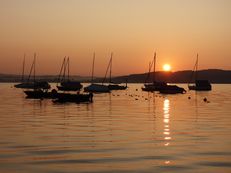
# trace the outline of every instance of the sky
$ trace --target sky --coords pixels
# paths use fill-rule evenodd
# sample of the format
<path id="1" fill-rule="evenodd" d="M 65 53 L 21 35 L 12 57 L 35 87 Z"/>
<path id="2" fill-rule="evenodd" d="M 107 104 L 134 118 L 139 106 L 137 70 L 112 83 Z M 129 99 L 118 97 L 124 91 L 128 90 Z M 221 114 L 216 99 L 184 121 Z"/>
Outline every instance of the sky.
<path id="1" fill-rule="evenodd" d="M 16 74 L 20 74 L 22 70 L 23 55 L 26 54 L 26 72 L 28 73 L 33 59 L 33 55 L 36 51 L 37 56 L 36 67 L 37 74 L 58 74 L 60 70 L 62 61 L 64 56 L 70 56 L 70 73 L 74 75 L 91 76 L 91 70 L 93 53 L 95 52 L 96 56 L 95 65 L 95 76 L 104 76 L 111 52 L 113 52 L 113 65 L 112 74 L 113 76 L 147 72 L 149 63 L 152 59 L 155 51 L 157 54 L 157 59 L 156 70 L 162 70 L 163 64 L 167 63 L 172 66 L 172 71 L 187 70 L 192 70 L 195 63 L 197 52 L 199 55 L 199 69 L 209 69 L 213 68 L 231 70 L 231 0 L 0 0 L 0 73 Z"/>

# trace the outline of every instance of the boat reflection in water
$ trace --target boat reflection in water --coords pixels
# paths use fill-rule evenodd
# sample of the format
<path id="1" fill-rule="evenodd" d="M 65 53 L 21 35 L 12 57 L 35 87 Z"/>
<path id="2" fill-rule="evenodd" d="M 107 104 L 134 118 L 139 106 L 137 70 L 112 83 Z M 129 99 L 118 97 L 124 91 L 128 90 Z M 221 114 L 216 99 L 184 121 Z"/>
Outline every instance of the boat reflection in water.
<path id="1" fill-rule="evenodd" d="M 163 110 L 164 112 L 163 117 L 164 129 L 163 133 L 164 137 L 164 146 L 167 147 L 169 146 L 171 141 L 170 126 L 170 112 L 169 114 L 170 106 L 170 101 L 167 99 L 164 100 Z M 170 160 L 167 160 L 163 163 L 167 164 L 170 164 Z"/>

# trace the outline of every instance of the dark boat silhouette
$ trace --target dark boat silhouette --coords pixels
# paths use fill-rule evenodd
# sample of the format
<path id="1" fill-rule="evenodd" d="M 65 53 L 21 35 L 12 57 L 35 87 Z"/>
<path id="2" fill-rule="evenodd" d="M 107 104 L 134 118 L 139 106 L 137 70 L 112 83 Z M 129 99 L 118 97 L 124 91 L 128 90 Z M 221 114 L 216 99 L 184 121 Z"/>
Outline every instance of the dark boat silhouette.
<path id="1" fill-rule="evenodd" d="M 61 67 L 61 68 L 59 76 L 59 79 L 58 79 L 60 83 L 58 84 L 57 85 L 58 90 L 63 91 L 78 91 L 83 87 L 81 83 L 78 81 L 71 81 L 69 77 L 70 66 L 69 63 L 69 57 L 67 57 L 67 60 L 65 56 Z M 66 70 L 67 72 L 67 77 L 66 74 Z"/>
<path id="2" fill-rule="evenodd" d="M 149 65 L 149 69 L 147 77 L 146 76 L 144 87 L 140 88 L 143 90 L 141 91 L 146 91 L 150 92 L 155 91 L 160 91 L 162 88 L 167 86 L 167 83 L 165 82 L 160 81 L 156 81 L 156 75 L 155 70 L 156 66 L 155 68 L 156 64 L 156 51 L 154 54 L 153 60 Z M 149 79 L 152 66 L 153 66 L 153 78 L 152 83 L 146 83 L 148 80 Z"/>
<path id="3" fill-rule="evenodd" d="M 197 53 L 197 57 L 196 62 L 192 73 L 191 80 L 194 76 L 195 80 L 193 84 L 191 83 L 188 84 L 188 86 L 189 90 L 204 91 L 208 91 L 212 90 L 212 87 L 209 81 L 207 80 L 199 80 L 198 77 L 197 73 L 198 67 L 198 55 Z"/>
<path id="4" fill-rule="evenodd" d="M 212 90 L 212 87 L 209 81 L 207 80 L 195 80 L 195 84 L 194 85 L 190 85 L 188 86 L 189 90 L 204 91 L 208 91 Z"/>
<path id="5" fill-rule="evenodd" d="M 42 89 L 40 88 L 45 89 L 50 89 L 50 86 L 48 82 L 44 81 L 37 81 L 35 82 L 28 82 L 22 83 L 15 85 L 16 88 L 27 89 Z"/>
<path id="6" fill-rule="evenodd" d="M 66 93 L 58 93 L 56 99 L 53 100 L 54 103 L 61 103 L 72 102 L 77 103 L 88 102 L 92 102 L 93 100 L 93 94 L 91 93 L 87 94 L 83 94 L 77 93 L 78 94 Z"/>
<path id="7" fill-rule="evenodd" d="M 57 98 L 57 97 L 59 93 L 56 93 L 58 92 L 54 89 L 51 91 L 41 89 L 38 89 L 34 90 L 27 90 L 23 92 L 27 95 L 27 98 L 40 99 L 53 99 Z"/>
<path id="8" fill-rule="evenodd" d="M 32 72 L 33 70 L 33 76 L 34 80 L 30 87 L 28 86 L 25 88 L 28 89 L 23 92 L 27 95 L 27 98 L 44 98 L 51 94 L 49 91 L 50 87 L 51 88 L 50 84 L 46 81 L 36 81 L 35 78 L 35 70 L 36 54 L 34 54 L 34 60 L 31 67 L 30 73 L 28 78 L 28 82 L 29 80 Z"/>
<path id="9" fill-rule="evenodd" d="M 159 91 L 163 88 L 167 86 L 167 83 L 165 82 L 155 82 L 157 81 L 154 82 L 150 84 L 144 84 L 144 88 L 143 86 L 142 89 L 144 91 Z"/>
<path id="10" fill-rule="evenodd" d="M 68 80 L 64 82 L 61 82 L 59 86 L 57 86 L 58 90 L 63 91 L 78 91 L 83 87 L 81 83 L 77 81 L 72 81 Z"/>
<path id="11" fill-rule="evenodd" d="M 34 86 L 34 83 L 32 82 L 24 81 L 24 77 L 25 67 L 25 61 L 26 55 L 24 54 L 23 62 L 22 66 L 22 70 L 21 83 L 17 84 L 14 85 L 15 88 L 28 88 L 29 87 L 30 88 Z"/>
<path id="12" fill-rule="evenodd" d="M 71 81 L 69 78 L 69 57 L 64 57 L 64 59 L 61 68 L 58 81 L 61 83 L 57 84 L 57 87 L 59 91 L 65 91 L 63 92 L 56 92 L 53 90 L 55 92 L 51 93 L 51 96 L 56 99 L 53 99 L 53 102 L 65 103 L 66 102 L 73 102 L 77 103 L 86 102 L 92 102 L 93 100 L 93 95 L 92 93 L 86 94 L 80 94 L 79 92 L 82 87 L 82 85 L 80 82 L 76 81 Z M 77 93 L 70 93 L 74 91 L 77 91 Z M 66 74 L 66 70 L 67 72 L 67 77 Z M 66 92 L 67 91 L 69 92 Z"/>
<path id="13" fill-rule="evenodd" d="M 111 91 L 109 89 L 108 86 L 104 85 L 104 81 L 103 80 L 102 84 L 93 83 L 94 79 L 94 71 L 95 57 L 95 53 L 93 53 L 93 57 L 92 70 L 91 80 L 91 84 L 85 87 L 84 88 L 84 92 L 88 92 L 99 93 L 107 93 Z"/>
<path id="14" fill-rule="evenodd" d="M 183 88 L 176 85 L 167 85 L 163 87 L 159 90 L 160 93 L 165 94 L 178 94 L 178 93 L 182 94 L 186 93 L 186 90 Z"/>
<path id="15" fill-rule="evenodd" d="M 25 59 L 26 55 L 24 54 L 23 64 L 22 68 L 22 72 L 21 83 L 14 85 L 15 88 L 30 89 L 41 89 L 39 88 L 46 89 L 50 89 L 50 86 L 48 82 L 44 81 L 36 81 L 35 78 L 35 64 L 36 54 L 34 54 L 34 59 L 32 63 L 29 75 L 26 81 L 25 80 L 25 73 L 24 75 L 25 69 Z M 32 82 L 30 79 L 32 74 L 33 68 L 34 70 L 34 79 Z"/>
<path id="16" fill-rule="evenodd" d="M 113 83 L 112 80 L 112 61 L 113 53 L 111 53 L 111 56 L 108 66 L 105 76 L 104 80 L 106 80 L 106 76 L 109 68 L 110 68 L 109 83 L 108 86 L 109 90 L 123 90 L 127 89 L 127 81 L 125 86 Z"/>
<path id="17" fill-rule="evenodd" d="M 123 90 L 127 89 L 127 82 L 126 85 L 124 86 L 117 84 L 110 83 L 108 86 L 109 90 Z"/>
<path id="18" fill-rule="evenodd" d="M 93 83 L 88 86 L 84 88 L 84 92 L 88 92 L 99 93 L 109 93 L 110 91 L 108 87 L 109 86 L 106 86 L 102 84 Z"/>

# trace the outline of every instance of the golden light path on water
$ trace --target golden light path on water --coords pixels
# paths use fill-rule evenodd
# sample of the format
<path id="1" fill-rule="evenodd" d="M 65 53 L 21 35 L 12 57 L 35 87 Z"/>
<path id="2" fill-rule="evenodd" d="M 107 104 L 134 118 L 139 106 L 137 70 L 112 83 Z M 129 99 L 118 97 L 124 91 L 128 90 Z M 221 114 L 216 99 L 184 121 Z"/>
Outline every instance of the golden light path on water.
<path id="1" fill-rule="evenodd" d="M 170 124 L 169 126 L 170 122 L 170 101 L 167 99 L 165 99 L 163 103 L 163 111 L 164 115 L 163 113 L 164 130 L 163 135 L 164 133 L 164 139 L 165 141 L 164 146 L 167 147 L 170 145 L 171 138 L 170 133 Z M 170 162 L 171 161 L 167 160 L 166 159 L 165 164 L 169 164 Z"/>

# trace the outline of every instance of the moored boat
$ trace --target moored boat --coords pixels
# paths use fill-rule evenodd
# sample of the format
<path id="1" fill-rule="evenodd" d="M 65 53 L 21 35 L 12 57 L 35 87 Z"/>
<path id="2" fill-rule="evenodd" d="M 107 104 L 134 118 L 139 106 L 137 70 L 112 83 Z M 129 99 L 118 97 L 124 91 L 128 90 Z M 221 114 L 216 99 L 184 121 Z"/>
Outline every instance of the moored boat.
<path id="1" fill-rule="evenodd" d="M 155 91 L 160 91 L 163 87 L 167 86 L 167 83 L 166 82 L 156 81 L 156 74 L 155 70 L 156 66 L 155 68 L 156 64 L 156 51 L 154 54 L 153 60 L 149 65 L 149 69 L 148 74 L 146 78 L 144 86 L 141 88 L 143 92 L 144 91 L 152 92 Z M 153 65 L 153 76 L 152 83 L 146 83 L 149 77 L 150 77 L 150 72 Z"/>
<path id="2" fill-rule="evenodd" d="M 91 80 L 91 84 L 85 87 L 84 88 L 84 92 L 88 92 L 99 93 L 107 93 L 111 91 L 109 89 L 108 86 L 104 85 L 102 81 L 102 84 L 99 84 L 93 83 L 94 79 L 94 71 L 95 57 L 95 53 L 93 53 L 93 58 L 92 69 Z"/>
<path id="3" fill-rule="evenodd" d="M 165 94 L 180 94 L 178 93 L 182 94 L 186 93 L 186 90 L 184 88 L 180 87 L 179 87 L 176 85 L 167 85 L 163 87 L 159 90 L 160 93 Z"/>
<path id="4" fill-rule="evenodd" d="M 32 82 L 21 82 L 23 83 L 15 84 L 14 87 L 16 88 L 20 88 L 29 89 L 32 88 L 30 89 L 34 88 L 35 84 Z"/>
<path id="5" fill-rule="evenodd" d="M 50 86 L 48 82 L 44 81 L 39 81 L 35 79 L 35 67 L 36 54 L 34 54 L 34 59 L 31 66 L 30 73 L 26 81 L 24 76 L 25 66 L 25 59 L 26 55 L 24 53 L 23 65 L 22 72 L 21 83 L 17 84 L 14 85 L 15 88 L 30 89 L 40 89 L 38 88 L 46 89 L 50 89 Z M 31 81 L 32 72 L 34 69 L 34 77 L 33 75 L 34 79 L 32 80 Z"/>
<path id="6" fill-rule="evenodd" d="M 57 86 L 58 90 L 63 91 L 77 91 L 81 89 L 83 87 L 81 83 L 77 81 L 64 81 L 66 82 L 61 82 L 59 86 Z"/>
<path id="7" fill-rule="evenodd" d="M 123 90 L 127 89 L 127 83 L 126 81 L 126 85 L 123 86 L 123 85 L 116 84 L 112 82 L 112 59 L 113 53 L 111 53 L 111 56 L 108 66 L 104 80 L 106 79 L 106 75 L 107 75 L 108 68 L 110 68 L 109 82 L 108 86 L 109 90 Z"/>
<path id="8" fill-rule="evenodd" d="M 23 92 L 28 96 L 26 98 L 40 99 L 44 99 L 44 98 L 48 99 L 52 99 L 57 98 L 57 97 L 59 93 L 56 93 L 58 92 L 54 89 L 51 91 L 40 89 L 37 89 L 33 90 L 27 90 Z"/>
<path id="9" fill-rule="evenodd" d="M 61 103 L 72 102 L 76 103 L 89 102 L 93 102 L 93 94 L 91 93 L 87 94 L 83 94 L 77 93 L 78 94 L 66 93 L 60 93 L 56 96 L 58 97 L 54 100 L 52 101 L 55 103 Z"/>
<path id="10" fill-rule="evenodd" d="M 196 79 L 195 84 L 189 84 L 188 86 L 189 90 L 204 91 L 209 91 L 213 88 L 212 87 L 209 81 L 207 80 L 197 80 Z"/>
<path id="11" fill-rule="evenodd" d="M 196 62 L 191 76 L 191 80 L 194 76 L 195 80 L 194 83 L 190 83 L 188 84 L 188 88 L 189 90 L 204 91 L 208 91 L 212 90 L 212 86 L 208 80 L 203 80 L 205 79 L 201 80 L 201 78 L 199 81 L 197 72 L 198 70 L 198 55 L 197 53 L 197 57 Z"/>
<path id="12" fill-rule="evenodd" d="M 24 54 L 23 62 L 22 69 L 21 83 L 17 84 L 14 85 L 15 88 L 28 88 L 29 86 L 29 88 L 35 84 L 30 82 L 25 82 L 24 79 L 25 65 L 25 61 L 26 55 Z"/>
<path id="13" fill-rule="evenodd" d="M 93 83 L 88 86 L 84 88 L 84 92 L 89 92 L 102 93 L 106 93 L 110 92 L 109 88 L 107 88 L 109 87 L 102 84 L 99 84 Z"/>
<path id="14" fill-rule="evenodd" d="M 69 61 L 69 57 L 67 57 L 67 60 L 65 56 L 61 67 L 61 68 L 59 76 L 59 79 L 58 79 L 60 83 L 57 86 L 58 90 L 63 91 L 78 91 L 84 86 L 78 81 L 73 81 L 69 79 L 69 70 L 70 72 L 69 67 L 70 69 Z M 68 73 L 66 77 L 66 71 L 67 69 L 67 73 Z"/>
<path id="15" fill-rule="evenodd" d="M 143 86 L 142 89 L 144 91 L 160 91 L 163 87 L 167 86 L 167 83 L 165 82 L 152 82 L 154 83 L 144 84 L 144 88 Z"/>
<path id="16" fill-rule="evenodd" d="M 24 92 L 27 96 L 27 98 L 41 98 L 50 97 L 50 93 L 48 91 L 51 87 L 49 83 L 45 81 L 36 81 L 35 78 L 35 68 L 36 54 L 34 54 L 34 60 L 31 67 L 30 73 L 28 78 L 28 82 L 27 84 L 29 85 L 25 85 L 24 88 L 28 90 L 25 90 Z M 33 70 L 33 76 L 34 80 L 33 82 L 29 82 L 29 80 L 32 72 Z"/>
<path id="17" fill-rule="evenodd" d="M 125 86 L 117 84 L 109 84 L 108 86 L 109 90 L 123 90 L 127 89 L 127 82 Z"/>

